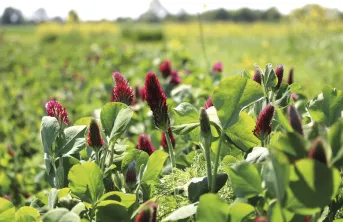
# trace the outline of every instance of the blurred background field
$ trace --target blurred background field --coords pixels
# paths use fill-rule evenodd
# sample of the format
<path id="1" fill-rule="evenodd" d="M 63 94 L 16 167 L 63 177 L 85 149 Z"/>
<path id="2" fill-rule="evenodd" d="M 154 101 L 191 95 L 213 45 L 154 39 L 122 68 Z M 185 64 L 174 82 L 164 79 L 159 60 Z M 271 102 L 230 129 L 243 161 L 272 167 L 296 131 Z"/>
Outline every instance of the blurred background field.
<path id="1" fill-rule="evenodd" d="M 307 5 L 286 15 L 278 14 L 268 17 L 270 11 L 258 12 L 251 10 L 236 11 L 232 14 L 221 11 L 203 13 L 199 16 L 186 14 L 170 15 L 164 18 L 143 16 L 136 20 L 119 18 L 115 21 L 82 21 L 78 16 L 76 11 L 70 11 L 66 20 L 60 19 L 24 22 L 4 23 L 3 19 L 0 28 L 0 93 L 2 97 L 0 104 L 0 186 L 6 190 L 15 181 L 19 180 L 18 184 L 25 185 L 24 191 L 39 190 L 36 183 L 27 178 L 34 178 L 39 170 L 33 167 L 41 165 L 41 148 L 39 132 L 41 118 L 45 113 L 45 103 L 55 97 L 67 108 L 72 122 L 81 117 L 92 115 L 93 110 L 99 108 L 110 100 L 110 92 L 113 85 L 111 75 L 113 71 L 118 70 L 129 80 L 131 86 L 142 86 L 146 72 L 151 71 L 158 72 L 161 61 L 165 59 L 171 59 L 174 68 L 181 73 L 182 83 L 191 86 L 193 90 L 202 90 L 205 96 L 196 103 L 202 105 L 212 87 L 212 83 L 206 83 L 206 76 L 215 62 L 222 61 L 224 69 L 222 75 L 226 76 L 240 73 L 244 71 L 253 74 L 256 63 L 262 67 L 267 63 L 284 64 L 287 76 L 290 67 L 294 68 L 295 81 L 306 87 L 306 96 L 317 94 L 327 83 L 343 90 L 343 17 L 341 12 L 316 5 Z M 14 161 L 29 161 L 28 165 L 9 165 L 9 159 L 4 158 L 9 148 L 20 154 Z M 7 176 L 1 169 L 13 167 L 13 172 L 21 172 L 11 176 L 9 181 Z"/>

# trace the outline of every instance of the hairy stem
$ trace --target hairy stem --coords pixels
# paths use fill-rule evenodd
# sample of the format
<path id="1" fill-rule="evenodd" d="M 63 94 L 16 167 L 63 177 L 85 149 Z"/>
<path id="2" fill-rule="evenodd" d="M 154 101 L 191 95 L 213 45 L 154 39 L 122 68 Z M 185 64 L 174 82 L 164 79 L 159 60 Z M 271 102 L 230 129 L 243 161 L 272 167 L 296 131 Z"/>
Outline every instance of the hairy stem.
<path id="1" fill-rule="evenodd" d="M 217 151 L 215 158 L 214 169 L 212 180 L 211 192 L 214 193 L 215 193 L 216 182 L 216 178 L 219 165 L 219 162 L 221 147 L 224 136 L 224 133 L 222 132 L 220 136 L 220 138 Z"/>
<path id="2" fill-rule="evenodd" d="M 210 151 L 210 147 L 205 147 L 207 145 L 203 144 L 205 152 L 205 154 L 207 169 L 208 185 L 209 189 L 211 188 L 212 180 L 212 171 L 211 162 Z"/>
<path id="3" fill-rule="evenodd" d="M 176 165 L 175 162 L 175 156 L 173 151 L 173 147 L 171 141 L 168 131 L 167 129 L 164 133 L 166 138 L 168 147 L 168 151 L 172 166 L 172 173 L 173 171 L 173 167 L 174 169 Z"/>

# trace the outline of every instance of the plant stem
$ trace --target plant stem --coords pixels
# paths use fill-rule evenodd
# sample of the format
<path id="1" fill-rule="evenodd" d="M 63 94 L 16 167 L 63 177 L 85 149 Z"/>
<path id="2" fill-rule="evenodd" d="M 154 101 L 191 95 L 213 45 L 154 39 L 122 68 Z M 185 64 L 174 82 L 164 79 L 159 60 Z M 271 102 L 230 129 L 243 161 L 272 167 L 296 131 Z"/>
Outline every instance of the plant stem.
<path id="1" fill-rule="evenodd" d="M 114 142 L 110 143 L 109 149 L 110 147 L 111 149 L 111 153 L 109 166 L 112 166 L 113 162 L 114 152 L 114 146 L 115 142 Z"/>
<path id="2" fill-rule="evenodd" d="M 265 140 L 261 140 L 261 146 L 264 147 L 265 147 Z"/>
<path id="3" fill-rule="evenodd" d="M 172 171 L 173 173 L 173 168 L 175 168 L 175 156 L 173 151 L 173 147 L 171 141 L 168 131 L 167 129 L 164 133 L 166 138 L 168 147 L 168 151 L 170 158 L 172 166 Z"/>
<path id="4" fill-rule="evenodd" d="M 212 173 L 211 162 L 210 151 L 210 147 L 204 147 L 205 153 L 205 154 L 207 169 L 208 185 L 209 189 L 211 188 L 212 180 Z M 204 143 L 203 147 L 205 145 Z"/>
<path id="5" fill-rule="evenodd" d="M 101 166 L 99 164 L 99 150 L 95 149 L 94 148 L 95 156 L 95 162 L 99 165 L 97 166 Z"/>
<path id="6" fill-rule="evenodd" d="M 218 170 L 220 154 L 222 142 L 224 137 L 224 133 L 222 132 L 220 136 L 220 138 L 217 151 L 215 158 L 214 169 L 212 180 L 211 192 L 214 193 L 215 193 L 216 182 L 217 170 Z"/>

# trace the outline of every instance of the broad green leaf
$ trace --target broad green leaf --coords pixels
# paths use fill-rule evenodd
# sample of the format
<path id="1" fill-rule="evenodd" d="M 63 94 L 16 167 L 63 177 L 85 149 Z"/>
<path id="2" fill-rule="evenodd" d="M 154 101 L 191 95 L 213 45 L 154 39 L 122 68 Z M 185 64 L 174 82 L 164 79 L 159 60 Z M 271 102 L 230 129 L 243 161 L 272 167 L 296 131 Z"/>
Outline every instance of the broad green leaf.
<path id="1" fill-rule="evenodd" d="M 275 73 L 272 67 L 272 63 L 271 65 L 270 63 L 266 65 L 263 77 L 263 82 L 265 87 L 267 88 L 271 88 L 276 86 L 277 84 L 277 78 Z"/>
<path id="2" fill-rule="evenodd" d="M 137 149 L 133 149 L 128 152 L 127 152 L 122 161 L 121 168 L 123 173 L 125 174 L 129 164 L 133 161 L 136 161 L 136 166 L 146 165 L 148 161 L 149 157 L 149 155 L 145 152 Z M 136 173 L 138 174 L 139 167 L 136 168 Z"/>
<path id="3" fill-rule="evenodd" d="M 84 147 L 85 143 L 84 135 L 87 127 L 85 126 L 73 126 L 65 129 L 64 132 L 65 136 L 64 140 L 64 144 L 62 148 L 58 151 L 57 150 L 56 156 L 61 156 L 59 155 L 68 156 L 74 154 L 78 152 Z"/>
<path id="4" fill-rule="evenodd" d="M 163 167 L 165 161 L 168 157 L 168 154 L 165 152 L 161 150 L 157 150 L 159 151 L 156 151 L 149 157 L 145 172 L 144 172 L 141 182 L 146 182 L 146 183 L 154 181 L 157 179 Z"/>
<path id="5" fill-rule="evenodd" d="M 80 217 L 75 213 L 73 212 L 69 212 L 64 215 L 62 217 L 59 221 L 60 222 L 81 222 L 81 221 Z"/>
<path id="6" fill-rule="evenodd" d="M 283 111 L 283 109 L 276 109 L 276 118 L 280 125 L 288 132 L 292 132 L 294 131 L 287 118 L 284 114 Z"/>
<path id="7" fill-rule="evenodd" d="M 126 194 L 122 192 L 117 191 L 113 191 L 105 194 L 99 199 L 99 202 L 107 200 L 114 200 L 119 202 L 125 206 L 127 208 L 128 208 L 133 204 L 136 202 L 136 195 L 134 194 Z"/>
<path id="8" fill-rule="evenodd" d="M 172 127 L 171 127 L 174 133 L 178 134 L 179 135 L 184 135 L 189 133 L 193 130 L 199 126 L 199 121 L 198 114 L 199 116 L 197 109 L 192 105 L 188 103 L 184 102 L 180 104 L 174 109 L 175 117 L 174 115 L 175 123 Z"/>
<path id="9" fill-rule="evenodd" d="M 87 209 L 84 203 L 80 202 L 74 206 L 71 210 L 71 212 L 76 213 L 74 214 L 80 215 L 83 211 L 87 211 Z"/>
<path id="10" fill-rule="evenodd" d="M 102 222 L 124 221 L 129 221 L 129 215 L 126 207 L 121 203 L 117 201 L 111 200 L 104 200 L 106 201 L 102 201 L 97 205 L 96 210 L 96 219 Z"/>
<path id="11" fill-rule="evenodd" d="M 247 106 L 263 97 L 264 94 L 260 85 L 254 81 L 241 76 L 236 75 L 234 76 L 228 77 L 221 81 L 218 87 L 214 90 L 213 97 L 213 103 L 217 111 L 218 116 L 221 122 L 223 129 L 225 130 L 236 123 L 238 121 L 241 110 Z"/>
<path id="12" fill-rule="evenodd" d="M 281 152 L 271 148 L 270 153 L 270 157 L 269 159 L 264 166 L 263 171 L 263 177 L 265 184 L 266 187 L 268 191 L 272 197 L 277 199 L 281 202 L 282 202 L 284 198 L 286 193 L 286 189 L 288 186 L 290 169 L 289 168 L 289 164 L 286 156 L 281 153 Z"/>
<path id="13" fill-rule="evenodd" d="M 282 222 L 286 222 L 286 219 L 284 215 L 283 214 L 281 206 L 278 200 L 273 200 L 270 204 L 268 208 L 268 217 L 269 221 L 275 221 Z"/>
<path id="14" fill-rule="evenodd" d="M 251 152 L 247 155 L 246 161 L 250 163 L 256 163 L 264 161 L 268 158 L 269 154 L 269 149 L 268 149 L 264 147 L 254 147 Z"/>
<path id="15" fill-rule="evenodd" d="M 318 95 L 307 104 L 311 117 L 317 122 L 322 122 L 326 124 L 326 126 L 330 126 L 334 123 L 340 118 L 342 117 L 343 105 L 343 95 L 342 91 L 339 90 L 330 86 L 325 86 L 322 91 L 322 93 Z"/>
<path id="16" fill-rule="evenodd" d="M 321 208 L 317 207 L 318 208 L 309 208 L 307 207 L 297 199 L 296 198 L 289 187 L 287 190 L 285 208 L 297 214 L 306 216 L 307 215 L 312 215 L 321 211 Z"/>
<path id="17" fill-rule="evenodd" d="M 82 125 L 86 126 L 90 126 L 89 125 L 91 121 L 92 117 L 85 117 L 78 119 L 74 124 L 74 126 L 84 126 Z"/>
<path id="18" fill-rule="evenodd" d="M 229 211 L 230 221 L 234 222 L 235 221 L 243 221 L 245 220 L 250 216 L 255 213 L 255 209 L 252 205 L 245 203 L 234 203 L 229 206 Z"/>
<path id="19" fill-rule="evenodd" d="M 6 199 L 0 197 L 0 222 L 11 222 L 15 220 L 15 209 L 12 203 Z"/>
<path id="20" fill-rule="evenodd" d="M 15 214 L 16 222 L 35 222 L 40 220 L 40 216 L 39 212 L 35 209 L 31 207 L 25 206 L 23 207 L 21 207 Z"/>
<path id="21" fill-rule="evenodd" d="M 331 200 L 337 193 L 338 189 L 340 185 L 340 175 L 338 170 L 334 168 L 329 168 L 325 165 L 318 161 L 310 159 L 303 159 L 296 162 L 291 170 L 290 177 L 290 187 L 296 199 L 303 204 L 308 208 L 322 208 L 329 204 Z"/>
<path id="22" fill-rule="evenodd" d="M 90 203 L 95 204 L 102 195 L 104 191 L 104 185 L 102 179 L 103 179 L 101 171 L 98 165 L 93 162 L 89 162 L 82 165 L 78 164 L 73 166 L 69 172 L 68 176 L 69 180 L 69 186 L 71 190 L 72 194 L 78 197 L 83 201 Z"/>
<path id="23" fill-rule="evenodd" d="M 232 126 L 226 129 L 225 132 L 226 134 L 234 144 L 236 147 L 245 152 L 258 145 L 259 145 L 260 141 L 255 135 L 254 137 L 253 131 L 255 126 L 255 122 L 253 118 L 249 116 L 246 112 L 241 112 L 238 122 Z"/>
<path id="24" fill-rule="evenodd" d="M 221 164 L 222 164 L 224 168 L 226 168 L 230 167 L 237 162 L 237 159 L 234 157 L 230 155 L 227 155 L 222 159 Z"/>
<path id="25" fill-rule="evenodd" d="M 56 188 L 52 188 L 49 193 L 48 196 L 48 205 L 49 209 L 51 209 L 55 208 L 56 205 L 58 200 L 58 190 Z"/>
<path id="26" fill-rule="evenodd" d="M 81 221 L 79 217 L 79 216 L 72 212 L 69 212 L 68 209 L 64 208 L 57 208 L 52 210 L 51 210 L 45 214 L 42 218 L 42 221 L 45 222 L 67 222 L 65 221 L 72 222 L 79 222 Z"/>
<path id="27" fill-rule="evenodd" d="M 303 137 L 299 134 L 295 132 L 289 132 L 285 134 L 276 134 L 272 136 L 271 143 L 271 147 L 283 152 L 283 153 L 287 155 L 287 156 L 291 162 L 296 160 L 307 156 L 306 143 L 306 142 Z"/>
<path id="28" fill-rule="evenodd" d="M 117 136 L 124 131 L 126 127 L 132 116 L 132 109 L 127 106 L 126 104 L 118 102 L 109 102 L 111 103 L 106 103 L 103 107 L 101 111 L 100 117 L 102 125 L 106 135 L 109 136 L 117 135 Z M 122 112 L 120 111 L 123 110 Z"/>
<path id="29" fill-rule="evenodd" d="M 230 168 L 226 168 L 228 174 L 230 178 L 232 187 L 234 192 L 237 197 L 242 197 L 247 198 L 255 196 L 261 194 L 263 191 L 262 186 L 262 182 L 261 178 L 257 169 L 254 165 L 244 161 L 235 164 Z"/>
<path id="30" fill-rule="evenodd" d="M 51 147 L 55 140 L 58 135 L 60 128 L 58 121 L 55 117 L 45 116 L 42 118 L 41 127 L 41 137 L 44 149 L 44 153 L 51 155 Z"/>
<path id="31" fill-rule="evenodd" d="M 279 106 L 279 107 L 283 108 L 288 106 L 290 101 L 290 88 L 288 84 L 286 83 L 282 83 L 279 88 L 275 98 L 275 102 L 273 102 Z"/>
<path id="32" fill-rule="evenodd" d="M 328 136 L 329 143 L 331 147 L 332 152 L 331 164 L 333 164 L 338 167 L 341 167 L 343 163 L 343 121 L 342 119 L 338 121 L 333 125 L 330 128 Z"/>
<path id="33" fill-rule="evenodd" d="M 200 124 L 199 122 L 197 123 L 190 123 L 177 125 L 171 126 L 172 131 L 176 134 L 179 135 L 184 135 L 189 133 L 201 125 Z"/>
<path id="34" fill-rule="evenodd" d="M 211 221 L 220 222 L 227 222 L 229 217 L 229 206 L 225 201 L 221 199 L 215 194 L 205 194 L 200 197 L 200 199 L 196 215 L 196 221 L 199 222 L 207 222 Z"/>
<path id="35" fill-rule="evenodd" d="M 161 221 L 163 222 L 170 221 L 177 221 L 181 220 L 186 219 L 192 216 L 196 213 L 198 204 L 198 202 L 196 203 L 190 204 L 179 208 L 173 212 L 165 218 Z"/>

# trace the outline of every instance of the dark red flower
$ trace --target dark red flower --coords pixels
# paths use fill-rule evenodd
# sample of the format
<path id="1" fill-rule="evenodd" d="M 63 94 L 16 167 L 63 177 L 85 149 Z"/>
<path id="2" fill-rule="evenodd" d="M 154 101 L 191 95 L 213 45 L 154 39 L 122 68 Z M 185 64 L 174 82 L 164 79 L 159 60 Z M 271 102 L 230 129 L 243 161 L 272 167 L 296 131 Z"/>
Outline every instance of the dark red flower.
<path id="1" fill-rule="evenodd" d="M 62 121 L 67 127 L 69 125 L 69 121 L 68 116 L 66 109 L 66 108 L 63 107 L 59 102 L 55 100 L 50 100 L 46 105 L 46 111 L 48 116 L 55 117 L 60 123 L 61 125 Z"/>
<path id="2" fill-rule="evenodd" d="M 182 82 L 181 77 L 180 77 L 178 72 L 175 70 L 173 70 L 171 74 L 171 76 L 170 83 L 176 85 L 180 84 Z"/>
<path id="3" fill-rule="evenodd" d="M 223 66 L 222 62 L 218 61 L 220 62 L 215 63 L 212 68 L 212 72 L 214 73 L 218 73 L 216 72 L 221 73 L 223 70 Z"/>
<path id="4" fill-rule="evenodd" d="M 277 82 L 276 89 L 279 89 L 283 79 L 284 69 L 283 65 L 279 65 L 279 67 L 278 65 L 275 71 L 275 73 L 277 77 Z"/>
<path id="5" fill-rule="evenodd" d="M 258 69 L 256 69 L 254 73 L 253 80 L 261 85 L 261 80 L 262 76 L 260 70 Z"/>
<path id="6" fill-rule="evenodd" d="M 210 96 L 207 100 L 204 105 L 204 108 L 205 110 L 212 106 L 213 106 L 212 97 Z"/>
<path id="7" fill-rule="evenodd" d="M 268 218 L 265 216 L 257 216 L 254 220 L 254 222 L 268 222 Z"/>
<path id="8" fill-rule="evenodd" d="M 300 118 L 299 114 L 296 109 L 293 105 L 290 105 L 288 109 L 288 116 L 289 122 L 293 129 L 300 134 L 303 135 L 303 131 L 301 122 L 301 118 Z"/>
<path id="9" fill-rule="evenodd" d="M 27 199 L 30 198 L 31 195 L 27 192 L 23 192 L 23 196 Z"/>
<path id="10" fill-rule="evenodd" d="M 166 78 L 172 74 L 172 65 L 170 60 L 165 60 L 161 63 L 160 67 L 160 71 L 162 74 L 163 78 Z"/>
<path id="11" fill-rule="evenodd" d="M 317 137 L 312 143 L 312 144 L 309 150 L 309 158 L 314 159 L 321 162 L 325 164 L 327 164 L 327 159 L 324 144 L 321 138 Z"/>
<path id="12" fill-rule="evenodd" d="M 160 85 L 160 84 L 156 76 L 153 72 L 149 72 L 146 76 L 145 83 L 145 98 L 153 114 L 155 126 L 163 131 L 166 131 L 169 127 L 170 125 L 170 121 L 168 113 L 168 107 L 166 101 L 166 97 L 164 92 Z"/>
<path id="13" fill-rule="evenodd" d="M 98 124 L 95 119 L 92 119 L 89 126 L 88 133 L 88 140 L 87 138 L 88 146 L 89 146 L 93 148 L 97 148 L 98 149 L 102 147 L 104 143 L 104 142 L 101 136 L 100 129 L 98 125 Z"/>
<path id="14" fill-rule="evenodd" d="M 139 135 L 138 142 L 138 149 L 144 151 L 150 155 L 154 152 L 156 151 L 153 145 L 152 144 L 151 140 L 149 139 L 148 135 L 144 134 L 140 134 L 142 135 Z"/>
<path id="15" fill-rule="evenodd" d="M 168 151 L 168 146 L 165 134 L 166 133 L 162 132 L 161 144 L 165 151 Z M 168 134 L 170 138 L 173 148 L 175 148 L 175 139 L 173 135 L 172 131 L 169 127 L 168 132 Z"/>
<path id="16" fill-rule="evenodd" d="M 133 188 L 136 184 L 137 183 L 136 166 L 136 161 L 132 161 L 129 165 L 125 175 L 125 182 L 127 186 L 129 189 Z"/>
<path id="17" fill-rule="evenodd" d="M 293 101 L 296 101 L 297 100 L 297 96 L 296 93 L 291 93 L 291 99 L 292 97 Z"/>
<path id="18" fill-rule="evenodd" d="M 157 203 L 153 202 L 148 202 L 141 210 L 136 217 L 136 218 L 135 222 L 156 222 L 157 220 L 157 209 L 158 207 Z"/>
<path id="19" fill-rule="evenodd" d="M 310 216 L 306 216 L 304 222 L 310 222 Z"/>
<path id="20" fill-rule="evenodd" d="M 293 74 L 294 70 L 295 69 L 291 68 L 289 73 L 288 80 L 289 81 L 287 81 L 290 86 L 293 82 Z"/>
<path id="21" fill-rule="evenodd" d="M 133 98 L 134 95 L 133 90 L 129 85 L 127 81 L 122 75 L 122 74 L 118 72 L 114 72 L 112 76 L 114 81 L 116 85 L 112 90 L 111 98 L 111 102 L 120 102 L 124 103 L 129 106 L 130 105 L 132 104 Z"/>
<path id="22" fill-rule="evenodd" d="M 15 152 L 14 151 L 10 145 L 7 145 L 7 153 L 12 157 L 14 157 L 15 156 Z"/>
<path id="23" fill-rule="evenodd" d="M 274 114 L 275 109 L 273 105 L 269 104 L 260 112 L 260 113 L 257 120 L 255 130 L 253 131 L 254 135 L 260 139 L 260 140 L 264 140 L 271 132 L 271 125 Z"/>

